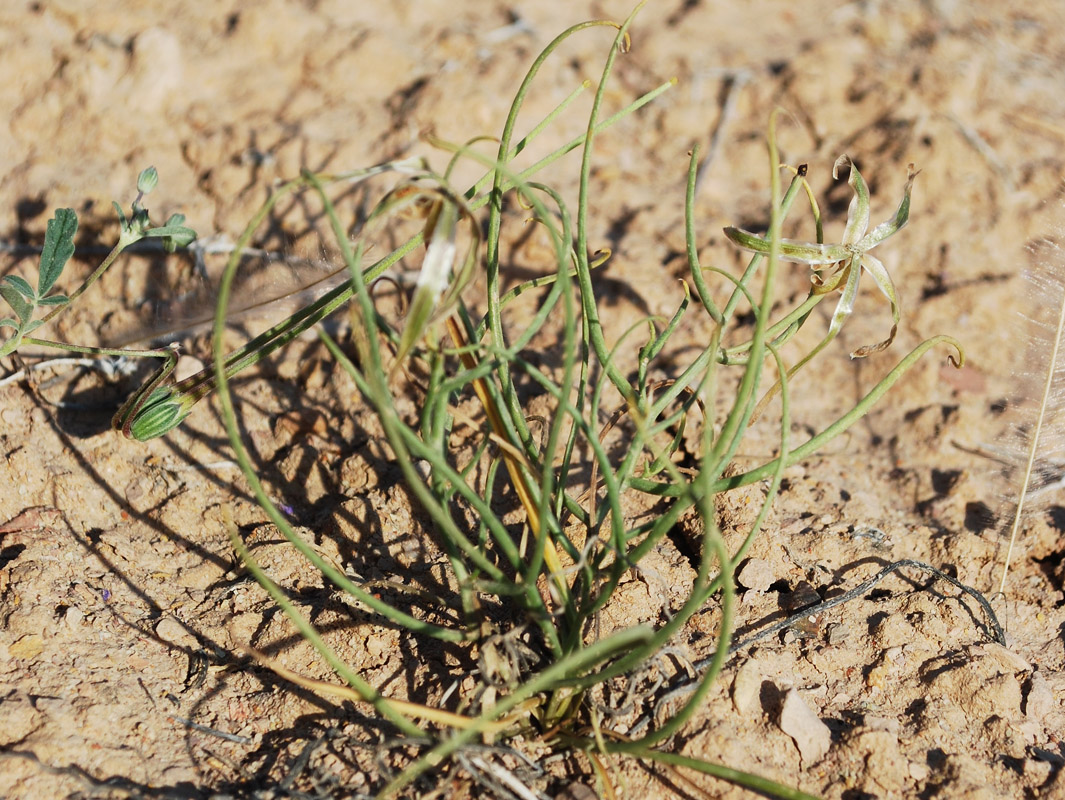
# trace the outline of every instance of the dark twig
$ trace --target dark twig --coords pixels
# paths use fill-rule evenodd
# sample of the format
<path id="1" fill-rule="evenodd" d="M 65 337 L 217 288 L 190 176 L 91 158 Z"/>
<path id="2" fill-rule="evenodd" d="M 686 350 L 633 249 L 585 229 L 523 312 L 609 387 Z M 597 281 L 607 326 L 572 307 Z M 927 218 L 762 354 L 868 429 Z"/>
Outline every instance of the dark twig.
<path id="1" fill-rule="evenodd" d="M 990 603 L 980 592 L 966 585 L 939 569 L 923 562 L 909 559 L 903 559 L 892 563 L 873 576 L 852 589 L 838 596 L 804 608 L 790 616 L 732 644 L 728 651 L 729 656 L 748 648 L 756 642 L 823 612 L 864 595 L 886 577 L 904 567 L 911 567 L 928 572 L 975 599 L 987 616 L 992 639 L 1005 647 L 1005 634 Z M 656 703 L 654 717 L 658 718 L 658 710 L 668 703 L 692 693 L 701 681 L 701 676 L 683 683 L 666 693 Z M 628 735 L 632 737 L 639 735 L 651 722 L 651 717 L 644 716 L 634 724 Z M 711 655 L 695 663 L 696 670 L 703 672 L 715 658 Z"/>
<path id="2" fill-rule="evenodd" d="M 214 736 L 222 739 L 240 744 L 251 744 L 253 740 L 247 737 L 232 734 L 214 729 L 195 722 L 189 719 L 173 714 L 166 714 L 167 718 L 179 723 L 193 730 Z"/>
<path id="3" fill-rule="evenodd" d="M 932 573 L 936 577 L 946 581 L 958 589 L 974 598 L 983 609 L 988 619 L 995 642 L 1005 646 L 1005 634 L 990 604 L 980 592 L 966 585 L 944 572 L 926 563 L 908 559 L 895 561 L 875 575 L 844 594 L 805 608 L 787 618 L 732 644 L 728 651 L 730 656 L 752 645 L 757 641 L 798 623 L 810 616 L 818 614 L 864 595 L 884 578 L 904 567 L 912 567 Z M 706 668 L 714 657 L 710 656 L 696 663 L 697 669 L 701 670 Z"/>

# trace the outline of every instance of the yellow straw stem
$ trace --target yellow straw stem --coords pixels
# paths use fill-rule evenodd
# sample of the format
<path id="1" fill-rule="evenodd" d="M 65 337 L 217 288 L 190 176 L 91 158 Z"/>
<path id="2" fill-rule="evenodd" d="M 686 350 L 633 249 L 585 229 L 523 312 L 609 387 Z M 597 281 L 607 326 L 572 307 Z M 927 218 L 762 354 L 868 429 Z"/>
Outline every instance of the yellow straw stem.
<path id="1" fill-rule="evenodd" d="M 292 671 L 255 649 L 246 647 L 244 651 L 262 665 L 284 679 L 318 694 L 359 702 L 370 702 L 367 698 L 350 686 L 340 685 L 304 676 Z M 455 729 L 466 729 L 480 720 L 445 710 L 430 707 L 400 699 L 390 698 L 386 701 L 399 713 L 412 718 L 425 720 Z M 509 727 L 514 721 L 510 716 L 488 724 L 485 733 L 490 738 Z"/>
<path id="2" fill-rule="evenodd" d="M 514 489 L 527 513 L 528 522 L 537 543 L 543 534 L 539 511 L 532 492 L 529 487 L 521 462 L 511 450 L 517 447 L 511 442 L 508 447 L 501 448 L 504 462 L 511 479 Z M 507 432 L 498 409 L 483 378 L 474 378 L 473 383 L 474 389 L 485 409 L 491 429 L 498 439 L 508 441 Z M 553 542 L 549 540 L 544 543 L 544 561 L 559 592 L 563 605 L 569 599 L 569 590 L 563 574 L 563 565 Z M 468 342 L 462 329 L 455 317 L 451 316 L 446 320 L 447 328 L 456 346 L 462 350 L 460 357 L 466 369 L 474 369 L 478 364 L 473 356 L 466 349 Z"/>

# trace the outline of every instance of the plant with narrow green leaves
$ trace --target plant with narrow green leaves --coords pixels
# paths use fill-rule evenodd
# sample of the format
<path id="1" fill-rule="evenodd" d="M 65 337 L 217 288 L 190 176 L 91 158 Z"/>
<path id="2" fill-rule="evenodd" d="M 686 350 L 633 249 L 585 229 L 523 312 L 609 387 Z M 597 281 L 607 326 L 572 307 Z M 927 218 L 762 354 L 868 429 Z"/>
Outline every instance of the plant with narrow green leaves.
<path id="1" fill-rule="evenodd" d="M 590 180 L 596 136 L 670 87 L 667 83 L 609 117 L 600 116 L 615 58 L 627 48 L 631 17 L 622 24 L 591 22 L 569 28 L 546 47 L 521 83 L 492 157 L 468 145 L 435 144 L 453 153 L 449 167 L 438 175 L 422 161 L 396 162 L 340 174 L 304 174 L 274 191 L 243 232 L 222 275 L 214 331 L 212 368 L 179 383 L 170 380 L 175 355 L 119 410 L 114 425 L 130 438 L 148 439 L 176 428 L 198 400 L 216 391 L 237 460 L 263 509 L 285 537 L 335 588 L 405 632 L 467 648 L 480 665 L 481 683 L 449 710 L 390 699 L 345 662 L 258 563 L 234 529 L 233 546 L 258 581 L 347 686 L 327 686 L 263 662 L 309 689 L 367 703 L 411 738 L 429 736 L 434 743 L 381 790 L 392 795 L 475 740 L 537 734 L 549 747 L 585 750 L 595 757 L 615 754 L 685 766 L 782 798 L 808 795 L 752 775 L 658 749 L 694 716 L 726 662 L 732 630 L 733 572 L 755 541 L 788 466 L 808 456 L 853 424 L 931 347 L 955 340 L 938 336 L 915 347 L 850 411 L 799 445 L 792 445 L 789 379 L 833 340 L 851 315 L 861 270 L 867 270 L 892 305 L 893 329 L 887 341 L 854 352 L 863 357 L 890 345 L 900 318 L 895 288 L 880 261 L 868 253 L 908 221 L 912 170 L 895 216 L 867 234 L 870 199 L 864 179 L 844 156 L 854 197 L 840 244 L 824 245 L 819 208 L 811 201 L 817 241 L 794 242 L 781 238 L 781 225 L 806 183 L 804 169 L 783 190 L 773 117 L 768 136 L 771 196 L 765 236 L 727 228 L 727 237 L 754 255 L 739 278 L 699 264 L 694 207 L 697 149 L 689 166 L 685 226 L 695 306 L 686 287 L 673 316 L 640 321 L 618 342 L 606 341 L 593 271 L 607 256 L 591 253 L 593 192 Z M 242 441 L 230 386 L 231 377 L 350 302 L 353 354 L 321 331 L 321 338 L 374 414 L 410 495 L 423 509 L 448 561 L 454 614 L 404 609 L 322 558 L 269 497 Z M 224 352 L 222 335 L 240 255 L 280 200 L 298 191 L 317 196 L 349 276 L 343 284 L 232 353 Z M 596 693 L 656 657 L 708 603 L 717 603 L 721 617 L 714 657 L 687 702 L 634 740 L 604 723 Z M 517 117 L 542 65 L 568 37 L 605 23 L 617 28 L 583 134 L 531 166 L 518 163 L 529 142 L 569 108 L 580 88 L 516 142 Z M 697 518 L 698 562 L 688 594 L 662 625 L 634 625 L 599 637 L 594 623 L 617 596 L 620 579 L 664 540 L 681 518 Z M 548 235 L 554 258 L 544 275 L 504 293 L 501 245 L 509 197 Z M 780 414 L 773 424 L 779 455 L 741 473 L 731 468 L 756 410 L 767 364 L 779 375 Z M 354 241 L 341 220 L 330 190 L 392 170 L 405 174 L 400 185 L 385 194 Z M 371 287 L 393 264 L 420 250 L 421 269 L 407 320 L 398 323 L 378 307 Z M 759 481 L 768 481 L 764 498 L 739 545 L 730 549 L 714 518 L 716 496 Z M 666 381 L 652 379 L 654 368 L 692 307 L 705 311 L 706 343 Z M 780 351 L 835 290 L 843 290 L 825 337 L 789 370 Z M 798 261 L 814 268 L 809 297 L 771 319 L 780 261 Z M 575 209 L 556 188 L 533 180 L 544 165 L 579 147 L 583 155 Z M 375 236 L 390 231 L 400 212 L 412 210 L 424 221 L 417 233 L 372 264 L 364 261 Z M 477 397 L 485 423 L 465 445 L 454 444 L 455 407 L 465 397 Z M 530 321 L 517 331 L 507 324 L 507 306 L 538 287 L 542 292 Z M 461 158 L 483 165 L 485 176 L 463 193 L 451 186 L 452 167 Z M 416 364 L 415 412 L 396 402 L 396 374 Z M 485 271 L 485 307 L 467 306 L 462 294 L 479 264 Z M 542 431 L 533 431 L 526 403 L 533 386 L 551 408 Z M 556 345 L 553 368 L 539 367 L 530 349 L 550 329 Z M 691 425 L 698 427 L 694 469 L 683 471 L 677 462 Z M 723 413 L 717 400 L 727 368 L 739 372 Z M 610 435 L 623 418 L 629 426 L 624 448 L 612 449 Z M 718 303 L 707 274 L 727 280 L 724 302 Z M 511 524 L 503 488 L 510 489 L 522 521 Z M 655 512 L 637 522 L 625 514 L 634 502 Z M 630 337 L 647 330 L 629 370 Z M 516 637 L 524 639 L 520 656 L 504 645 Z M 754 326 L 743 325 L 739 309 L 749 310 Z"/>
<path id="2" fill-rule="evenodd" d="M 258 564 L 234 530 L 232 542 L 252 573 L 350 688 L 345 696 L 367 702 L 406 733 L 433 734 L 437 742 L 382 790 L 390 795 L 473 740 L 539 732 L 549 745 L 681 764 L 779 796 L 806 796 L 775 783 L 656 749 L 691 719 L 724 665 L 732 630 L 733 571 L 754 543 L 788 466 L 811 454 L 857 421 L 931 346 L 958 344 L 948 337 L 930 338 L 905 357 L 853 408 L 802 444 L 791 445 L 790 375 L 779 352 L 834 290 L 843 289 L 827 335 L 798 365 L 821 353 L 850 316 L 862 268 L 869 272 L 891 303 L 894 327 L 900 317 L 892 280 L 870 251 L 907 222 L 912 172 L 895 217 L 867 234 L 870 195 L 861 176 L 846 159 L 855 196 L 841 244 L 825 245 L 816 203 L 817 242 L 796 244 L 780 237 L 781 224 L 806 184 L 803 170 L 783 192 L 772 122 L 768 136 L 772 193 L 769 230 L 764 237 L 728 228 L 728 237 L 754 254 L 722 304 L 716 302 L 695 248 L 694 192 L 697 152 L 689 170 L 686 230 L 691 278 L 709 326 L 706 345 L 666 383 L 649 377 L 692 304 L 686 292 L 669 320 L 648 319 L 648 337 L 638 349 L 635 371 L 621 367 L 626 343 L 605 341 L 593 269 L 602 258 L 590 256 L 591 169 L 596 136 L 606 128 L 599 111 L 615 58 L 627 45 L 627 20 L 610 49 L 584 135 L 549 158 L 580 146 L 583 156 L 575 214 L 556 189 L 531 180 L 541 165 L 517 166 L 518 155 L 552 117 L 513 144 L 517 115 L 541 64 L 566 38 L 595 23 L 570 28 L 539 56 L 518 90 L 493 158 L 463 145 L 438 144 L 487 167 L 486 177 L 464 193 L 449 188 L 450 167 L 435 182 L 425 229 L 393 252 L 367 265 L 368 235 L 351 242 L 328 191 L 333 177 L 306 174 L 290 187 L 316 192 L 351 278 L 339 295 L 353 303 L 353 357 L 324 333 L 319 334 L 374 412 L 411 496 L 425 510 L 450 566 L 459 619 L 442 623 L 395 606 L 324 561 L 271 501 L 242 443 L 229 386 L 233 363 L 221 347 L 221 334 L 239 257 L 233 256 L 223 276 L 215 325 L 215 379 L 226 426 L 250 487 L 281 532 L 335 587 L 414 635 L 468 645 L 480 660 L 484 684 L 460 700 L 459 712 L 391 701 L 347 665 Z M 629 742 L 604 734 L 593 696 L 598 687 L 631 673 L 661 651 L 694 615 L 716 599 L 722 615 L 715 657 L 689 700 L 656 728 Z M 660 626 L 635 625 L 598 639 L 592 623 L 615 596 L 621 577 L 658 545 L 683 516 L 694 513 L 700 521 L 699 562 L 687 599 Z M 546 231 L 555 253 L 551 272 L 503 293 L 500 246 L 508 194 Z M 729 471 L 754 415 L 767 361 L 780 377 L 779 456 L 733 475 Z M 403 332 L 378 309 L 370 288 L 389 266 L 424 244 L 423 273 Z M 714 503 L 718 494 L 767 479 L 767 493 L 740 545 L 730 550 L 715 522 Z M 780 261 L 796 260 L 816 268 L 807 299 L 770 319 Z M 457 401 L 477 396 L 487 419 L 476 442 L 463 448 L 451 444 Z M 399 410 L 393 379 L 406 358 L 418 361 L 420 380 L 414 417 Z M 632 426 L 622 454 L 613 456 L 601 421 L 612 396 Z M 487 305 L 480 312 L 468 307 L 459 295 L 470 273 L 470 251 L 486 270 Z M 538 286 L 544 289 L 530 323 L 510 330 L 504 311 L 516 298 Z M 537 368 L 528 350 L 549 324 L 557 326 L 556 368 Z M 552 410 L 540 436 L 533 433 L 521 387 L 536 386 Z M 684 473 L 675 462 L 692 418 L 700 425 L 696 471 Z M 706 419 L 727 367 L 741 373 L 722 419 Z M 505 482 L 525 514 L 521 525 L 506 524 L 497 503 Z M 625 517 L 626 494 L 657 504 L 651 518 L 638 523 Z M 372 217 L 382 225 L 409 197 L 403 188 L 389 194 Z M 727 349 L 721 344 L 742 328 L 736 312 L 743 306 L 754 314 L 746 340 Z M 500 637 L 524 631 L 527 648 L 520 659 L 501 646 Z M 277 200 L 271 196 L 237 243 L 246 246 Z M 470 220 L 467 256 L 459 258 L 454 241 L 459 220 Z M 890 345 L 890 339 L 854 353 L 867 356 Z M 512 630 L 497 631 L 502 611 Z M 487 209 L 483 225 L 472 215 Z"/>

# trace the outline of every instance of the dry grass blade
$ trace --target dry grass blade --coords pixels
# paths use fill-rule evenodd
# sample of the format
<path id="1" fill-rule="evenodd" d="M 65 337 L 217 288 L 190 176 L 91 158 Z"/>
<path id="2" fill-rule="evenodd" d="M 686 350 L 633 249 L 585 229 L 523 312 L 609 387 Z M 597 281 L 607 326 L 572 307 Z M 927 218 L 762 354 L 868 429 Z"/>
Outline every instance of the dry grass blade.
<path id="1" fill-rule="evenodd" d="M 1039 508 L 1037 494 L 1060 469 L 1061 458 L 1065 451 L 1065 438 L 1054 423 L 1065 404 L 1065 355 L 1062 351 L 1062 338 L 1065 333 L 1065 285 L 1062 281 L 1063 255 L 1060 245 L 1048 242 L 1049 251 L 1040 254 L 1033 269 L 1026 274 L 1032 308 L 1031 315 L 1032 331 L 1026 365 L 1041 365 L 1038 371 L 1027 377 L 1038 378 L 1035 417 L 1028 427 L 1017 430 L 1026 441 L 1022 457 L 1017 461 L 1021 476 L 1018 487 L 1016 507 L 1011 518 L 1009 539 L 998 591 L 1004 591 L 1017 539 L 1023 523 Z"/>
<path id="2" fill-rule="evenodd" d="M 350 686 L 346 686 L 307 677 L 290 670 L 254 648 L 244 647 L 243 651 L 261 665 L 285 680 L 323 696 L 333 697 L 356 702 L 369 702 L 366 698 Z M 467 728 L 475 722 L 473 718 L 399 699 L 391 699 L 390 702 L 401 712 L 410 717 L 424 719 L 459 730 Z M 514 721 L 510 718 L 506 718 L 489 724 L 485 732 L 488 737 L 507 729 Z"/>

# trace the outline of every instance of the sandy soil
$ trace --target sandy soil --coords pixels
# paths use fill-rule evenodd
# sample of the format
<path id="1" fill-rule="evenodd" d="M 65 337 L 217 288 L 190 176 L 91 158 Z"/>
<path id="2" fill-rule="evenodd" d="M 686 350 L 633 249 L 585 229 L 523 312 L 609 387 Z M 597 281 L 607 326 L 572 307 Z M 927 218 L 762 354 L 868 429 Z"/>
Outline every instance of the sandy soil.
<path id="1" fill-rule="evenodd" d="M 1014 318 L 1032 302 L 1021 273 L 1040 259 L 1029 246 L 1060 231 L 1065 109 L 1060 90 L 1065 58 L 1061 5 L 1043 0 L 1006 13 L 1002 2 L 711 3 L 658 0 L 641 14 L 606 101 L 615 108 L 675 75 L 679 85 L 599 141 L 592 246 L 614 250 L 601 276 L 608 336 L 616 338 L 642 315 L 673 313 L 684 274 L 683 193 L 688 149 L 721 131 L 698 196 L 702 261 L 732 268 L 740 261 L 720 232 L 724 224 L 765 225 L 767 186 L 764 128 L 774 106 L 790 112 L 779 137 L 785 161 L 806 164 L 837 239 L 850 194 L 830 179 L 835 157 L 848 152 L 871 183 L 874 222 L 892 214 L 911 162 L 919 167 L 910 226 L 878 252 L 899 286 L 904 320 L 891 350 L 857 362 L 845 353 L 884 336 L 891 317 L 870 283 L 844 336 L 794 388 L 797 437 L 843 412 L 920 339 L 946 332 L 964 342 L 970 365 L 953 372 L 940 351 L 927 356 L 863 422 L 821 454 L 793 468 L 741 588 L 740 635 L 780 618 L 804 583 L 823 597 L 840 593 L 896 558 L 926 560 L 988 594 L 995 589 L 1005 547 L 992 512 L 1017 491 L 987 452 L 1006 438 L 1011 410 L 1024 409 L 1018 370 L 1030 356 Z M 107 428 L 123 387 L 56 369 L 32 387 L 23 381 L 0 388 L 0 522 L 0 797 L 346 797 L 373 792 L 397 755 L 388 730 L 356 709 L 299 689 L 235 655 L 242 644 L 267 649 L 288 668 L 324 679 L 330 673 L 237 565 L 222 520 L 230 512 L 274 577 L 300 600 L 346 658 L 384 693 L 433 700 L 468 667 L 454 654 L 406 640 L 364 613 L 324 599 L 321 580 L 281 544 L 234 469 L 215 408 L 203 403 L 180 430 L 146 445 L 123 440 Z M 88 272 L 115 235 L 111 199 L 127 204 L 139 169 L 153 163 L 163 177 L 150 205 L 156 220 L 180 210 L 201 234 L 236 236 L 273 183 L 306 167 L 346 169 L 418 152 L 445 163 L 419 136 L 428 129 L 455 142 L 500 131 L 513 88 L 538 50 L 566 25 L 595 16 L 625 17 L 627 2 L 422 2 L 100 3 L 59 0 L 1 4 L 0 35 L 6 78 L 0 85 L 0 237 L 9 248 L 2 271 L 29 274 L 52 208 L 73 205 L 82 217 L 77 270 Z M 829 798 L 1065 797 L 1064 505 L 1051 495 L 1026 526 L 1006 595 L 993 603 L 1008 629 L 1008 649 L 990 643 L 979 607 L 949 586 L 913 572 L 734 657 L 702 711 L 670 744 L 673 750 L 751 771 Z M 248 439 L 272 491 L 325 553 L 364 579 L 429 580 L 439 559 L 379 447 L 356 434 L 366 422 L 312 340 L 238 384 Z M 54 336 L 87 344 L 117 336 L 156 302 L 188 288 L 188 260 L 142 256 L 123 260 Z M 524 119 L 537 119 L 586 78 L 596 78 L 610 38 L 603 28 L 574 38 L 543 70 Z M 623 587 L 629 618 L 608 618 L 606 625 L 663 619 L 690 567 L 680 553 L 660 552 L 651 572 Z M 746 796 L 722 783 L 618 760 L 609 765 L 625 796 Z M 584 758 L 552 759 L 528 746 L 546 773 L 522 775 L 542 796 L 578 798 L 597 781 Z M 715 614 L 709 608 L 674 645 L 695 661 L 712 648 Z M 470 774 L 455 766 L 419 791 L 464 792 Z M 572 192 L 577 162 L 568 159 L 549 176 Z M 743 522 L 744 497 L 723 500 L 722 520 Z M 577 112 L 544 142 L 560 142 L 585 125 Z M 514 247 L 514 270 L 536 270 L 536 252 Z M 794 267 L 785 295 L 805 294 L 808 274 Z M 297 204 L 277 224 L 291 233 L 304 224 Z M 709 329 L 693 316 L 681 336 L 697 342 Z M 185 341 L 192 353 L 206 353 L 203 336 Z"/>

